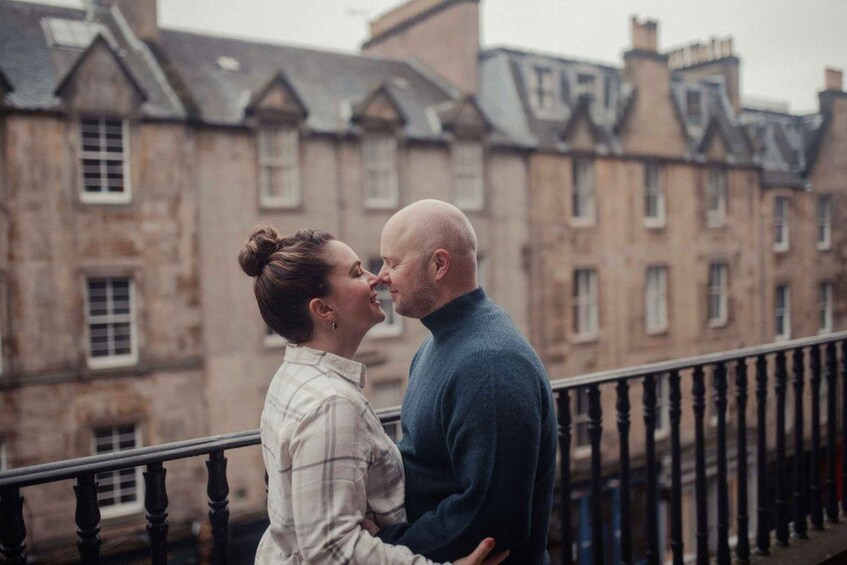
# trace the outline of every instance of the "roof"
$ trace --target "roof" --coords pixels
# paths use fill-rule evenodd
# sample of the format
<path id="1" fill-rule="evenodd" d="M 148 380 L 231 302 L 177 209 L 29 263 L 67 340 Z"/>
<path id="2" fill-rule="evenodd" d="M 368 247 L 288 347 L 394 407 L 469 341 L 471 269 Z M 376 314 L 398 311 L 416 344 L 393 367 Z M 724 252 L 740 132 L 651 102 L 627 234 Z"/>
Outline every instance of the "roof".
<path id="1" fill-rule="evenodd" d="M 827 126 L 827 118 L 822 114 L 796 115 L 785 112 L 752 108 L 742 108 L 740 119 L 749 135 L 755 142 L 756 155 L 765 170 L 764 183 L 769 186 L 803 187 L 806 183 L 805 179 L 813 162 L 821 138 Z"/>
<path id="2" fill-rule="evenodd" d="M 50 18 L 80 22 L 86 21 L 85 10 L 10 0 L 0 1 L 0 70 L 15 89 L 5 97 L 8 109 L 52 111 L 61 109 L 61 99 L 54 93 L 61 82 L 84 55 L 86 48 L 69 48 L 53 44 L 46 32 L 45 21 Z M 145 46 L 132 36 L 125 33 L 125 22 L 120 21 L 109 10 L 97 9 L 92 21 L 103 26 L 115 44 L 110 46 L 116 54 L 124 70 L 132 77 L 138 89 L 146 94 L 147 99 L 141 109 L 141 116 L 163 118 L 184 118 L 184 110 L 161 77 L 161 70 Z"/>

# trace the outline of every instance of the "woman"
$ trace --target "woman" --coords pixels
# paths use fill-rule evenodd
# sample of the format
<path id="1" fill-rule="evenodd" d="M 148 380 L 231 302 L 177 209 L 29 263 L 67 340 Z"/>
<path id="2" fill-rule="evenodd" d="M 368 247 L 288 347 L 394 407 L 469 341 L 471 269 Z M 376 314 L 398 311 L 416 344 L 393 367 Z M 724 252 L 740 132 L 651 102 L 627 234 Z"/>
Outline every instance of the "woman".
<path id="1" fill-rule="evenodd" d="M 428 564 L 432 562 L 405 547 L 386 545 L 361 527 L 366 517 L 382 527 L 405 520 L 403 464 L 398 449 L 387 436 L 361 391 L 365 381 L 365 367 L 352 359 L 366 332 L 386 317 L 374 292 L 378 278 L 364 270 L 353 249 L 323 231 L 304 230 L 283 238 L 270 227 L 254 229 L 238 258 L 244 273 L 255 278 L 254 290 L 264 323 L 289 341 L 284 361 L 269 386 L 261 419 L 262 450 L 268 478 L 268 510 L 270 526 L 263 536 L 256 555 L 256 563 L 294 563 Z M 464 565 L 481 563 L 493 546 L 493 540 L 487 537 L 470 556 L 455 562 Z M 498 563 L 506 556 L 504 552 L 487 562 Z"/>

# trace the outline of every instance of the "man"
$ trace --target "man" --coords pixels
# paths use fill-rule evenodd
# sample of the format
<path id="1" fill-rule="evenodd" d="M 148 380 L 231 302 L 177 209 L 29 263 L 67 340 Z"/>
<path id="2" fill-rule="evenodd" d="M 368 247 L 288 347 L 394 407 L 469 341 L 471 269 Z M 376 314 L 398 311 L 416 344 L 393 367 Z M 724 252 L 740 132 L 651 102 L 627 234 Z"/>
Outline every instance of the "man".
<path id="1" fill-rule="evenodd" d="M 436 561 L 451 560 L 471 552 L 483 537 L 494 537 L 497 545 L 494 551 L 511 550 L 506 562 L 524 565 L 549 563 L 546 547 L 548 524 L 551 511 L 556 449 L 556 425 L 550 385 L 542 363 L 506 313 L 487 297 L 477 283 L 476 266 L 477 237 L 465 214 L 448 203 L 425 199 L 400 210 L 385 224 L 380 244 L 384 263 L 379 275 L 389 289 L 397 313 L 420 320 L 431 332 L 412 360 L 408 389 L 402 405 L 401 420 L 404 437 L 399 444 L 406 475 L 406 508 L 409 522 L 382 529 L 378 535 L 386 542 L 405 546 Z"/>

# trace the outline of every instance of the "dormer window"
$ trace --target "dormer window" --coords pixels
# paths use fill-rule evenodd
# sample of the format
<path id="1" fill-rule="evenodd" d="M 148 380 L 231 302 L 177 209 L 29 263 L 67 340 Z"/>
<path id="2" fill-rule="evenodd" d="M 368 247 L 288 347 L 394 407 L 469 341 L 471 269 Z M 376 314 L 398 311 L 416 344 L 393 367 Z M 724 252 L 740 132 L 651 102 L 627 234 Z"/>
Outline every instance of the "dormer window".
<path id="1" fill-rule="evenodd" d="M 299 165 L 299 134 L 295 125 L 264 124 L 259 127 L 258 136 L 260 167 L 260 204 L 265 207 L 289 208 L 299 206 L 301 199 Z"/>
<path id="2" fill-rule="evenodd" d="M 553 73 L 550 68 L 541 66 L 534 66 L 530 75 L 530 96 L 535 105 L 535 109 L 541 111 L 549 111 L 553 109 L 554 103 L 554 90 Z"/>
<path id="3" fill-rule="evenodd" d="M 703 120 L 702 101 L 702 93 L 698 90 L 690 89 L 686 91 L 686 115 L 689 122 L 696 125 L 701 125 Z"/>
<path id="4" fill-rule="evenodd" d="M 578 73 L 577 78 L 576 101 L 581 97 L 587 97 L 592 105 L 595 99 L 596 87 L 596 78 L 594 74 L 586 73 Z"/>
<path id="5" fill-rule="evenodd" d="M 125 169 L 126 156 L 128 152 L 128 144 L 126 123 L 120 119 L 98 118 L 89 117 L 80 120 L 80 156 L 82 189 L 81 198 L 83 202 L 98 203 L 127 203 L 131 200 L 130 188 Z"/>

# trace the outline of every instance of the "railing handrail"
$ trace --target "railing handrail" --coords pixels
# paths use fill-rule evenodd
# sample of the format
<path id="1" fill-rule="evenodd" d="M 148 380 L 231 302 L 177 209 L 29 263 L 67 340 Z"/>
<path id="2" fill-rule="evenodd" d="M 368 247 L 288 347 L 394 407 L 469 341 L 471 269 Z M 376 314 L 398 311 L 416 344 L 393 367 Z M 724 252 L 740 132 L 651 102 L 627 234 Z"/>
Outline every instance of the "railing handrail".
<path id="1" fill-rule="evenodd" d="M 817 345 L 847 339 L 847 331 L 842 331 L 760 345 L 733 350 L 706 354 L 679 359 L 652 363 L 618 369 L 597 372 L 555 380 L 550 382 L 554 391 L 565 390 L 580 388 L 590 385 L 600 385 L 623 380 L 640 377 L 650 374 L 656 374 L 725 362 L 745 357 L 753 357 Z"/>
<path id="2" fill-rule="evenodd" d="M 19 488 L 63 480 L 73 479 L 84 473 L 100 473 L 201 455 L 260 444 L 259 430 L 248 430 L 108 453 L 18 468 L 0 473 L 0 488 L 11 487 Z M 690 357 L 682 359 L 653 363 L 559 379 L 551 382 L 553 390 L 558 391 L 631 379 L 647 375 L 708 365 L 746 357 L 751 357 L 847 339 L 847 331 L 816 336 Z M 400 406 L 375 410 L 382 423 L 396 422 L 400 417 Z"/>

